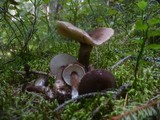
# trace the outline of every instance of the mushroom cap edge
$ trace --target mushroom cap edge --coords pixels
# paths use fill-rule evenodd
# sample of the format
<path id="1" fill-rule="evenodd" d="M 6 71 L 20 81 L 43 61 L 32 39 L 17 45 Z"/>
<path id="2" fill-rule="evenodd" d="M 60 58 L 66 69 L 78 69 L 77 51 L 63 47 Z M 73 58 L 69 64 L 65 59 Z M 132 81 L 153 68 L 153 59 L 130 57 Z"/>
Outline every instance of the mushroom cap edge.
<path id="1" fill-rule="evenodd" d="M 113 36 L 114 32 L 115 31 L 111 28 L 107 28 L 103 27 L 102 28 L 98 28 L 89 33 L 89 34 L 85 31 L 79 28 L 68 22 L 62 21 L 57 21 L 57 27 L 58 31 L 60 34 L 69 38 L 71 38 L 78 41 L 79 42 L 94 46 L 94 45 L 97 46 L 102 44 L 107 41 Z"/>

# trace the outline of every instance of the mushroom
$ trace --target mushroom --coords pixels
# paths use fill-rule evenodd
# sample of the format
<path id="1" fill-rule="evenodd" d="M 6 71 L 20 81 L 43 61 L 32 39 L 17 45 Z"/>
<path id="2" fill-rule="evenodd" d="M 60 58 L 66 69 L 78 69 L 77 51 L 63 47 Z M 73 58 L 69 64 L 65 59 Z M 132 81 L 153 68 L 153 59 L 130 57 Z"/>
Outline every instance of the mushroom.
<path id="1" fill-rule="evenodd" d="M 67 100 L 71 98 L 71 92 L 70 88 L 64 81 L 62 77 L 62 73 L 65 67 L 69 64 L 75 62 L 77 62 L 76 58 L 75 58 L 72 56 L 68 54 L 64 54 L 66 53 L 57 55 L 53 58 L 52 59 L 50 63 L 51 74 L 52 73 L 54 75 L 55 79 L 54 87 L 53 87 L 55 95 L 59 102 L 60 103 L 62 103 Z"/>
<path id="2" fill-rule="evenodd" d="M 63 73 L 64 66 L 62 67 L 58 70 L 58 74 L 56 75 L 56 79 L 54 85 L 54 90 L 56 94 L 56 95 L 60 95 L 61 93 L 61 97 L 63 94 L 65 96 L 69 94 L 70 94 L 69 88 L 63 80 L 62 75 L 62 71 Z"/>
<path id="3" fill-rule="evenodd" d="M 51 99 L 55 98 L 55 96 L 54 92 L 50 87 L 40 86 L 34 86 L 33 84 L 27 83 L 28 84 L 24 84 L 22 87 L 22 91 L 25 92 L 25 91 L 39 93 L 43 94 L 47 99 Z"/>
<path id="4" fill-rule="evenodd" d="M 51 74 L 52 73 L 56 78 L 56 74 L 57 75 L 60 68 L 67 65 L 68 64 L 75 62 L 77 62 L 76 58 L 68 54 L 64 53 L 63 54 L 55 55 L 57 56 L 53 57 L 50 63 Z"/>
<path id="5" fill-rule="evenodd" d="M 78 57 L 79 64 L 80 63 L 85 66 L 86 71 L 88 71 L 89 61 L 90 53 L 93 47 L 93 46 L 97 46 L 100 45 L 109 40 L 114 33 L 114 30 L 111 28 L 106 28 L 104 27 L 96 29 L 93 31 L 89 33 L 86 32 L 76 27 L 70 23 L 62 21 L 57 21 L 57 26 L 58 32 L 62 35 L 76 40 L 80 43 L 80 47 Z"/>
<path id="6" fill-rule="evenodd" d="M 78 91 L 79 95 L 87 93 L 95 92 L 104 90 L 110 88 L 114 88 L 115 86 L 116 85 L 114 76 L 108 71 L 106 70 L 95 70 L 91 71 L 85 74 L 81 80 L 81 82 L 79 84 Z"/>
<path id="7" fill-rule="evenodd" d="M 74 64 L 70 64 L 65 67 L 62 74 L 64 80 L 67 84 L 71 86 L 72 90 L 72 94 L 71 92 L 72 98 L 78 97 L 76 96 L 80 95 L 78 93 L 78 88 L 80 81 L 85 74 L 85 70 L 82 65 L 81 65 L 77 63 L 72 63 Z"/>
<path id="8" fill-rule="evenodd" d="M 34 85 L 35 86 L 48 86 L 49 82 L 48 81 L 48 76 L 43 75 L 39 75 L 37 79 L 35 80 Z"/>
<path id="9" fill-rule="evenodd" d="M 54 90 L 55 96 L 60 104 L 61 103 L 62 103 L 67 100 L 71 98 L 71 93 L 70 89 L 66 86 L 63 80 L 56 80 L 54 84 Z"/>

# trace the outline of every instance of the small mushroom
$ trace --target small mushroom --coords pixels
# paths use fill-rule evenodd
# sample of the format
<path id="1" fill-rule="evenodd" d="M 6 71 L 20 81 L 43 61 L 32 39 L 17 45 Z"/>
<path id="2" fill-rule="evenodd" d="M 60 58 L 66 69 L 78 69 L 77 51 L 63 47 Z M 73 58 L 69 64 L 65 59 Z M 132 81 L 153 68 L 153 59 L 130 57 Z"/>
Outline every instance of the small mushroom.
<path id="1" fill-rule="evenodd" d="M 68 66 L 64 68 L 63 73 L 62 75 L 64 80 L 67 84 L 71 86 L 72 90 L 72 98 L 74 98 L 78 96 L 78 88 L 80 81 L 85 74 L 85 70 L 82 65 L 75 63 L 71 64 L 68 65 Z"/>
<path id="2" fill-rule="evenodd" d="M 45 98 L 50 100 L 55 98 L 55 94 L 52 88 L 48 86 L 47 87 L 41 86 L 28 86 L 28 88 L 26 90 L 30 92 L 41 93 Z"/>
<path id="3" fill-rule="evenodd" d="M 78 91 L 79 95 L 87 93 L 96 92 L 108 89 L 109 88 L 115 88 L 115 84 L 116 85 L 114 76 L 108 71 L 106 70 L 94 70 L 92 71 L 91 71 L 87 73 L 86 74 L 81 80 L 81 82 L 79 84 Z"/>
<path id="4" fill-rule="evenodd" d="M 35 86 L 47 86 L 49 82 L 48 81 L 48 76 L 43 75 L 39 75 L 37 79 L 35 80 L 34 85 Z"/>
<path id="5" fill-rule="evenodd" d="M 52 73 L 56 78 L 56 74 L 57 75 L 60 68 L 67 65 L 68 64 L 72 63 L 77 61 L 76 58 L 68 54 L 64 53 L 63 54 L 55 55 L 57 56 L 53 57 L 50 63 L 51 74 Z"/>
<path id="6" fill-rule="evenodd" d="M 66 65 L 65 64 L 61 64 L 59 67 L 58 69 L 57 67 L 58 71 L 57 69 L 57 74 L 55 76 L 55 82 L 53 88 L 55 94 L 55 98 L 57 98 L 58 102 L 61 103 L 62 103 L 67 100 L 71 98 L 71 90 L 69 86 L 65 83 L 62 77 L 62 73 Z"/>
<path id="7" fill-rule="evenodd" d="M 28 83 L 26 85 L 25 83 L 22 87 L 22 92 L 28 91 L 29 92 L 39 93 L 43 95 L 48 99 L 54 99 L 55 98 L 55 94 L 52 88 L 47 86 L 38 86 L 40 85 L 36 86 L 34 84 Z"/>
<path id="8" fill-rule="evenodd" d="M 30 85 L 28 84 L 25 88 L 23 87 L 24 90 L 22 91 L 26 91 L 25 90 L 29 92 L 42 93 L 43 93 L 43 92 L 45 88 L 44 86 L 42 87 L 43 86 L 38 86 Z"/>
<path id="9" fill-rule="evenodd" d="M 96 46 L 100 45 L 109 40 L 114 33 L 114 30 L 111 28 L 104 28 L 104 27 L 96 29 L 93 31 L 89 33 L 86 32 L 76 27 L 70 23 L 62 21 L 57 21 L 57 26 L 58 32 L 62 35 L 73 39 L 78 41 L 80 44 L 80 46 L 78 58 L 79 63 L 80 63 L 85 66 L 86 71 L 88 71 L 89 61 L 90 53 L 92 49 L 92 48 L 94 45 Z"/>
<path id="10" fill-rule="evenodd" d="M 56 80 L 54 84 L 54 87 L 57 93 L 58 92 L 64 94 L 66 93 L 62 91 L 60 91 L 64 89 L 65 85 L 64 81 L 60 80 Z"/>
<path id="11" fill-rule="evenodd" d="M 67 87 L 69 86 L 66 86 L 63 80 L 56 80 L 54 84 L 54 92 L 57 99 L 59 103 L 62 103 L 67 100 L 71 98 L 71 92 L 69 88 Z"/>
<path id="12" fill-rule="evenodd" d="M 45 87 L 43 91 L 43 93 L 44 93 L 46 98 L 49 99 L 54 99 L 55 98 L 55 94 L 52 88 L 50 87 Z"/>
<path id="13" fill-rule="evenodd" d="M 65 67 L 66 66 L 61 66 L 63 67 L 60 67 L 57 74 L 55 80 L 56 78 L 54 85 L 53 89 L 54 88 L 55 95 L 59 103 L 62 103 L 67 100 L 71 98 L 71 90 L 69 86 L 65 83 L 62 77 L 62 73 Z"/>

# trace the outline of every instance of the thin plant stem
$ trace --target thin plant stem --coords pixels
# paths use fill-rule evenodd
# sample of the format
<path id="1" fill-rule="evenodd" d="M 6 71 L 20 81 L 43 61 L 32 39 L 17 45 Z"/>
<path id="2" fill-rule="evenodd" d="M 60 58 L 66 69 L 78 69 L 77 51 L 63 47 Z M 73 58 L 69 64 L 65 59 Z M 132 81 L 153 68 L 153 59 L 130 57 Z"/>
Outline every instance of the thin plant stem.
<path id="1" fill-rule="evenodd" d="M 133 85 L 133 86 L 136 85 L 137 81 L 137 76 L 139 68 L 140 61 L 142 57 L 144 49 L 148 36 L 147 33 L 148 35 L 148 27 L 146 31 L 143 31 L 143 37 L 144 35 L 142 46 L 141 44 L 141 48 L 139 54 L 137 58 L 135 70 L 135 75 L 134 73 L 135 79 Z"/>

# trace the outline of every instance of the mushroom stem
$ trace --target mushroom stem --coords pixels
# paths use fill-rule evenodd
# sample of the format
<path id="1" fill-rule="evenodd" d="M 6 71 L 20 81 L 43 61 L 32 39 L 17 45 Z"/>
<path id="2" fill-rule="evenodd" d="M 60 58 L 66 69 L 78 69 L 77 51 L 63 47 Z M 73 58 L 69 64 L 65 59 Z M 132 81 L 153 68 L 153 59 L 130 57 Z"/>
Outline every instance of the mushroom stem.
<path id="1" fill-rule="evenodd" d="M 89 62 L 90 54 L 92 50 L 93 47 L 91 45 L 83 44 L 85 43 L 80 43 L 80 47 L 78 57 L 78 62 L 82 64 L 83 65 L 84 65 L 86 71 L 88 71 Z"/>
<path id="2" fill-rule="evenodd" d="M 74 98 L 78 96 L 79 94 L 78 93 L 78 89 L 79 83 L 78 76 L 77 72 L 73 71 L 71 74 L 71 79 L 72 93 L 72 98 Z"/>

